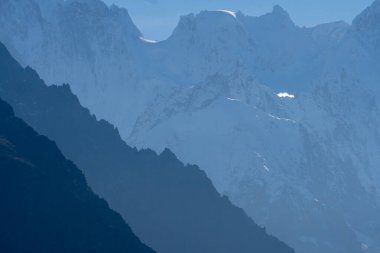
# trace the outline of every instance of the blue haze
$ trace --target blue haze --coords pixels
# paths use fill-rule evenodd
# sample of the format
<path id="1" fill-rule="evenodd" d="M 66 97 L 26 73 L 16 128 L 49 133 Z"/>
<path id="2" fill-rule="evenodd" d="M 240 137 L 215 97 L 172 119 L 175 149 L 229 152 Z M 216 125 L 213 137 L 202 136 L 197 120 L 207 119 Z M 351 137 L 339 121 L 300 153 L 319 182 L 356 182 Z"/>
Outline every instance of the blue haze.
<path id="1" fill-rule="evenodd" d="M 134 21 L 146 37 L 150 39 L 162 40 L 168 37 L 176 25 L 180 16 L 193 12 L 198 12 L 202 10 L 216 10 L 220 9 L 239 10 L 248 15 L 260 15 L 271 11 L 272 7 L 277 4 L 281 6 L 288 11 L 297 25 L 310 27 L 315 25 L 332 21 L 343 20 L 350 23 L 354 17 L 372 2 L 372 0 L 274 0 L 103 0 L 109 4 L 114 3 L 128 9 Z"/>

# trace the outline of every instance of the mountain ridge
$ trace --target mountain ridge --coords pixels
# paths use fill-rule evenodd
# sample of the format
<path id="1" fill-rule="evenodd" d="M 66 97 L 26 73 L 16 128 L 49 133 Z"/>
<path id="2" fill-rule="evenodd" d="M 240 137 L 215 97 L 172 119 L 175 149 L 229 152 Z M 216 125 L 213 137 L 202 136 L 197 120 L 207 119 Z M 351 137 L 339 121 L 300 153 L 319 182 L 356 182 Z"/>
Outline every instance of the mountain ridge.
<path id="1" fill-rule="evenodd" d="M 64 154 L 75 162 L 83 171 L 90 185 L 97 193 L 108 201 L 111 207 L 119 212 L 143 241 L 160 252 L 229 252 L 233 251 L 246 252 L 258 251 L 271 253 L 276 252 L 293 253 L 291 249 L 274 237 L 267 235 L 265 229 L 258 226 L 239 208 L 232 205 L 229 200 L 218 193 L 205 173 L 196 166 L 186 165 L 179 161 L 173 153 L 166 149 L 158 155 L 152 150 L 137 150 L 126 145 L 115 128 L 103 119 L 99 121 L 79 104 L 79 100 L 72 94 L 68 85 L 58 86 L 46 86 L 34 70 L 28 68 L 24 69 L 13 60 L 4 46 L 0 46 L 0 95 L 14 106 L 17 114 L 42 133 L 55 140 Z"/>
<path id="2" fill-rule="evenodd" d="M 2 251 L 19 253 L 26 252 L 120 252 L 153 253 L 154 251 L 142 244 L 123 220 L 120 215 L 110 209 L 107 203 L 94 194 L 87 184 L 83 175 L 71 161 L 66 160 L 53 142 L 38 134 L 23 121 L 15 117 L 13 109 L 0 98 L 0 174 L 1 188 L 0 199 L 3 205 L 0 215 L 0 247 Z"/>
<path id="3" fill-rule="evenodd" d="M 117 126 L 123 139 L 139 148 L 148 147 L 160 152 L 169 147 L 183 162 L 200 164 L 222 194 L 228 195 L 232 201 L 245 209 L 249 215 L 301 252 L 314 253 L 361 252 L 361 244 L 368 245 L 369 251 L 378 252 L 377 234 L 378 220 L 376 214 L 379 190 L 376 151 L 378 106 L 374 98 L 379 77 L 376 70 L 379 63 L 371 41 L 360 42 L 360 38 L 367 39 L 350 26 L 335 23 L 313 28 L 302 28 L 294 25 L 282 11 L 274 9 L 288 22 L 273 22 L 274 13 L 255 18 L 236 13 L 237 20 L 227 13 L 217 13 L 217 18 L 225 21 L 226 29 L 214 22 L 197 26 L 196 15 L 191 15 L 188 30 L 160 43 L 128 42 L 113 25 L 105 34 L 112 34 L 113 42 L 109 44 L 95 39 L 77 54 L 74 47 L 67 47 L 68 52 L 60 52 L 59 56 L 43 51 L 24 56 L 20 61 L 35 68 L 48 83 L 69 83 L 82 104 L 99 118 L 103 118 Z M 28 47 L 4 40 L 11 48 L 17 46 L 19 56 Z M 46 46 L 61 42 L 60 35 L 53 40 L 46 40 Z M 32 62 L 48 55 L 52 58 L 45 62 Z M 0 38 L 14 35 L 0 30 Z M 69 30 L 82 35 L 75 24 Z M 3 27 L 12 27 L 12 23 L 3 20 Z M 372 223 L 365 222 L 361 217 L 367 217 Z M 94 33 L 94 37 L 101 37 L 102 33 Z M 109 48 L 105 52 L 98 48 Z M 88 31 L 96 30 L 93 25 Z M 64 68 L 58 67 L 65 61 Z"/>

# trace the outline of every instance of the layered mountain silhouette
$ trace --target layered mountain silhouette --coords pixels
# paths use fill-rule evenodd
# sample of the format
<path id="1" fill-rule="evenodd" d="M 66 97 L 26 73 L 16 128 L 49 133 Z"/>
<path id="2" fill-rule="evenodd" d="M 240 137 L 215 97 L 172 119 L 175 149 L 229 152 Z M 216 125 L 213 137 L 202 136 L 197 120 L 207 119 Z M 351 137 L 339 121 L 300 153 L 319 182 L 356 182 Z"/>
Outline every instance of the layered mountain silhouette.
<path id="1" fill-rule="evenodd" d="M 38 134 L 22 120 L 14 116 L 13 109 L 0 98 L 0 247 L 0 251 L 5 253 L 49 253 L 53 252 L 60 253 L 80 252 L 85 253 L 153 253 L 154 251 L 142 244 L 123 220 L 120 215 L 110 209 L 107 203 L 94 194 L 87 184 L 82 172 L 70 161 L 65 158 L 55 144 L 47 138 Z"/>
<path id="2" fill-rule="evenodd" d="M 222 11 L 204 11 L 182 17 L 171 37 L 164 41 L 153 43 L 143 38 L 126 11 L 115 6 L 108 6 L 99 0 L 2 0 L 0 4 L 0 39 L 22 66 L 32 66 L 48 85 L 69 83 L 71 91 L 78 97 L 80 104 L 87 108 L 99 119 L 105 119 L 119 129 L 121 137 L 132 147 L 149 148 L 160 154 L 168 147 L 183 163 L 196 164 L 206 173 L 219 193 L 228 196 L 232 203 L 242 208 L 257 223 L 300 253 L 343 253 L 380 252 L 380 157 L 380 144 L 379 66 L 379 0 L 375 1 L 349 25 L 343 22 L 335 22 L 307 28 L 297 26 L 285 10 L 276 5 L 270 13 L 257 17 L 247 16 L 240 12 Z M 18 103 L 15 109 L 26 112 L 36 108 L 43 111 L 42 115 L 57 114 L 48 106 L 38 106 L 45 100 L 47 104 L 72 98 L 74 104 L 79 102 L 70 93 L 68 86 L 59 87 L 51 86 L 57 95 L 46 95 L 45 99 L 35 99 L 31 91 L 10 96 Z M 96 182 L 100 194 L 112 192 L 111 196 L 115 203 L 122 203 L 126 198 L 114 193 L 124 192 L 134 176 L 113 172 L 103 175 L 88 173 L 87 168 L 96 168 L 79 165 L 91 182 Z M 27 117 L 56 135 L 55 128 L 64 124 L 69 131 L 74 120 L 65 116 L 63 120 L 36 120 L 42 113 L 32 112 Z M 187 185 L 170 171 L 172 184 L 163 189 L 147 181 L 154 190 L 153 196 L 189 196 L 180 192 L 171 193 L 175 183 Z M 67 145 L 65 152 L 73 152 L 69 159 L 82 156 L 78 149 L 85 146 L 82 141 L 72 148 L 74 142 L 64 136 L 56 139 L 60 146 Z M 97 157 L 87 155 L 86 162 L 99 166 L 101 158 L 116 156 L 98 150 Z M 100 140 L 111 138 L 106 134 L 100 135 L 87 126 L 75 135 L 80 140 L 83 132 L 90 132 Z M 109 162 L 102 163 L 114 168 L 125 168 L 119 160 L 109 158 Z M 157 155 L 152 152 L 137 152 L 130 149 L 131 153 L 145 154 L 155 164 Z M 118 136 L 111 126 L 102 121 L 97 124 L 108 130 L 111 136 Z M 92 136 L 89 141 L 95 151 L 103 148 Z M 172 199 L 151 197 L 159 202 L 171 204 Z M 147 213 L 157 214 L 161 209 L 144 207 Z M 164 157 L 173 155 L 166 151 L 158 157 L 167 163 Z M 61 111 L 77 111 L 64 104 Z M 161 170 L 156 174 L 145 172 L 159 179 Z M 139 199 L 131 198 L 138 208 Z M 137 231 L 124 212 L 128 223 Z M 190 168 L 178 163 L 179 168 Z M 127 159 L 121 151 L 118 156 Z M 143 226 L 140 231 L 150 230 Z M 25 69 L 32 76 L 33 71 Z M 151 195 L 147 189 L 144 194 Z"/>
<path id="3" fill-rule="evenodd" d="M 28 67 L 23 69 L 10 55 L 2 44 L 0 50 L 0 96 L 13 106 L 17 115 L 23 119 L 39 132 L 55 140 L 64 155 L 75 162 L 83 171 L 91 187 L 109 202 L 110 206 L 121 214 L 130 225 L 135 233 L 147 244 L 162 253 L 179 252 L 252 252 L 285 253 L 294 251 L 275 238 L 266 234 L 265 230 L 259 227 L 240 209 L 232 205 L 226 197 L 221 197 L 205 174 L 195 166 L 185 166 L 167 149 L 160 155 L 148 150 L 138 151 L 126 145 L 121 139 L 116 129 L 105 121 L 97 121 L 95 117 L 90 115 L 89 111 L 81 106 L 78 100 L 71 92 L 69 86 L 46 86 L 34 70 Z"/>

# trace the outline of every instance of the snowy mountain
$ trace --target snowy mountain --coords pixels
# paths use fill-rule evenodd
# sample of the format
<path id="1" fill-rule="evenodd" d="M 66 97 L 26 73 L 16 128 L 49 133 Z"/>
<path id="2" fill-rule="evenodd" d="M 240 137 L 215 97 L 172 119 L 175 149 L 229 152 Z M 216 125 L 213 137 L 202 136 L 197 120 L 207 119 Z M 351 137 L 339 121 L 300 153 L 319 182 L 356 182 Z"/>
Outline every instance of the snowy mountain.
<path id="1" fill-rule="evenodd" d="M 168 102 L 158 103 L 147 113 L 149 120 L 139 120 L 130 142 L 143 147 L 148 146 L 158 150 L 168 147 L 175 151 L 181 160 L 191 163 L 196 163 L 207 170 L 208 174 L 220 192 L 229 196 L 234 203 L 244 208 L 252 217 L 278 236 L 292 245 L 302 252 L 318 252 L 322 248 L 327 252 L 358 252 L 360 243 L 369 244 L 377 236 L 376 227 L 380 223 L 377 215 L 378 207 L 372 192 L 366 191 L 364 181 L 358 178 L 357 172 L 359 163 L 351 164 L 351 157 L 361 147 L 352 147 L 354 143 L 358 143 L 356 138 L 346 139 L 350 133 L 339 132 L 342 127 L 348 132 L 350 122 L 344 122 L 348 107 L 343 112 L 339 111 L 341 118 L 337 119 L 334 111 L 336 104 L 324 106 L 331 98 L 328 89 L 316 89 L 314 98 L 281 98 L 266 92 L 255 93 L 261 100 L 251 99 L 251 105 L 239 99 L 227 98 L 220 94 L 213 93 L 209 88 L 214 83 L 221 84 L 224 80 L 216 79 L 202 86 L 178 92 Z M 372 98 L 364 108 L 370 108 L 374 115 L 378 114 L 377 108 L 371 108 Z M 365 234 L 369 237 L 357 239 L 354 233 Z M 345 101 L 347 94 L 342 95 L 338 93 L 340 102 Z M 363 217 L 367 217 L 369 224 L 364 224 Z M 362 125 L 358 124 L 358 129 L 367 129 Z M 294 228 L 290 234 L 288 227 Z M 299 112 L 299 106 L 305 110 Z M 331 245 L 322 245 L 327 241 Z M 347 147 L 351 147 L 350 151 L 346 151 Z M 368 158 L 366 153 L 362 159 Z M 364 210 L 357 206 L 365 206 Z"/>
<path id="2" fill-rule="evenodd" d="M 204 172 L 196 166 L 187 166 L 180 162 L 172 152 L 167 149 L 159 155 L 151 150 L 138 151 L 124 143 L 114 126 L 103 120 L 98 121 L 87 109 L 81 106 L 76 96 L 72 94 L 68 85 L 58 86 L 47 86 L 31 68 L 22 68 L 10 55 L 4 46 L 0 42 L 0 97 L 14 106 L 15 114 L 24 120 L 40 133 L 54 140 L 64 155 L 78 165 L 92 189 L 101 197 L 105 198 L 111 207 L 118 211 L 142 241 L 160 253 L 186 253 L 209 252 L 228 253 L 232 252 L 249 253 L 253 252 L 272 253 L 295 253 L 292 249 L 276 238 L 267 234 L 265 230 L 253 222 L 242 209 L 232 205 L 228 198 L 220 195 Z"/>
<path id="3" fill-rule="evenodd" d="M 379 183 L 379 128 L 378 85 L 380 78 L 378 73 L 379 1 L 375 2 L 350 25 L 340 22 L 325 24 L 312 28 L 300 28 L 293 23 L 289 15 L 280 7 L 276 6 L 271 13 L 258 17 L 251 17 L 228 11 L 207 11 L 182 17 L 169 40 L 156 43 L 144 39 L 125 11 L 114 6 L 108 7 L 97 0 L 57 1 L 54 7 L 28 0 L 17 1 L 2 1 L 0 8 L 0 38 L 22 64 L 34 67 L 48 83 L 70 83 L 74 92 L 83 104 L 99 117 L 107 120 L 119 127 L 122 136 L 127 142 L 140 148 L 148 147 L 160 152 L 169 147 L 183 162 L 200 165 L 211 179 L 219 192 L 228 195 L 234 203 L 241 207 L 258 223 L 302 253 L 337 253 L 380 252 Z M 9 12 L 10 8 L 17 8 L 18 12 Z M 24 14 L 33 7 L 35 11 Z"/>
<path id="4" fill-rule="evenodd" d="M 27 0 L 15 1 L 7 0 L 0 3 L 1 21 L 4 25 L 0 36 L 0 40 L 4 42 L 16 59 L 24 65 L 34 66 L 48 83 L 72 83 L 72 89 L 80 96 L 82 103 L 92 109 L 98 115 L 103 118 L 109 118 L 121 125 L 128 130 L 128 123 L 124 126 L 123 121 L 117 119 L 119 113 L 110 116 L 109 111 L 129 111 L 128 115 L 139 114 L 138 109 L 131 110 L 132 105 L 144 104 L 143 95 L 147 96 L 144 85 L 140 85 L 138 76 L 143 75 L 144 63 L 143 51 L 139 49 L 145 44 L 140 38 L 141 34 L 132 22 L 126 10 L 113 6 L 109 8 L 101 1 L 93 0 L 69 1 L 57 0 L 54 5 L 48 1 L 43 0 L 35 1 Z M 111 95 L 114 97 L 112 101 L 108 100 Z M 128 92 L 135 95 L 128 96 Z M 122 108 L 120 101 L 124 101 Z M 16 9 L 16 13 L 10 10 Z M 34 57 L 38 54 L 42 57 Z M 106 87 L 113 87 L 112 90 Z"/>
<path id="5" fill-rule="evenodd" d="M 192 14 L 181 17 L 178 25 L 169 39 L 158 44 L 150 52 L 151 58 L 156 66 L 160 67 L 161 71 L 175 80 L 175 82 L 190 85 L 202 81 L 211 75 L 218 73 L 229 74 L 236 73 L 245 70 L 241 67 L 249 65 L 252 60 L 250 56 L 253 55 L 254 45 L 243 25 L 237 18 L 235 13 L 224 11 L 204 11 L 196 15 Z"/>

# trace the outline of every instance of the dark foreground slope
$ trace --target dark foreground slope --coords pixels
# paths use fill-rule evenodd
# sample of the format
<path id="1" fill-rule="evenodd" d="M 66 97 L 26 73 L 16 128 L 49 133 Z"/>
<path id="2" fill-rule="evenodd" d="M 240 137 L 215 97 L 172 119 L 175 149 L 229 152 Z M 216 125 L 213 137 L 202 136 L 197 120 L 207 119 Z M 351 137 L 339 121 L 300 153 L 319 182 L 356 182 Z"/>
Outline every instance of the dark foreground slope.
<path id="1" fill-rule="evenodd" d="M 294 251 L 275 238 L 266 234 L 265 230 L 259 227 L 240 209 L 232 205 L 227 198 L 221 197 L 205 174 L 197 166 L 185 166 L 168 150 L 157 156 L 153 151 L 138 151 L 127 146 L 122 140 L 113 126 L 104 121 L 97 121 L 95 117 L 91 116 L 88 110 L 82 107 L 67 85 L 58 87 L 54 86 L 47 87 L 34 71 L 29 68 L 22 69 L 11 57 L 6 49 L 1 45 L 0 50 L 0 95 L 14 107 L 16 114 L 22 118 L 40 132 L 55 140 L 64 154 L 75 162 L 83 171 L 91 187 L 109 202 L 112 208 L 118 211 L 141 239 L 161 253 L 229 253 L 233 252 L 246 253 L 289 253 Z"/>
<path id="2" fill-rule="evenodd" d="M 96 196 L 88 186 L 82 174 L 73 163 L 65 159 L 54 143 L 43 136 L 39 135 L 22 121 L 14 116 L 12 108 L 0 99 L 0 220 L 0 252 L 9 253 L 15 252 L 42 253 L 78 252 L 85 253 L 105 252 L 136 253 L 154 253 L 148 247 L 144 246 L 118 214 L 110 209 L 105 201 Z"/>

